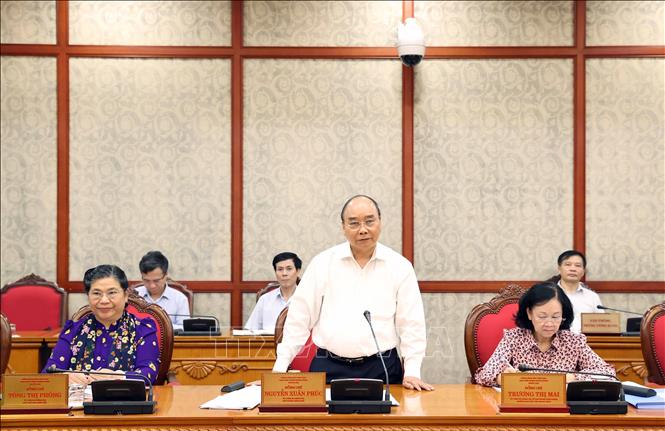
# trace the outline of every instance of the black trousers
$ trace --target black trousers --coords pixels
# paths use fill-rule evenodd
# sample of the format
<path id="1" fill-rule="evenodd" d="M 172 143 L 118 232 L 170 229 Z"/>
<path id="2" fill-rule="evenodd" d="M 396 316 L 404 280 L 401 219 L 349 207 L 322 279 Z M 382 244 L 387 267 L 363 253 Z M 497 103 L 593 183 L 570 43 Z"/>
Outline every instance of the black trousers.
<path id="1" fill-rule="evenodd" d="M 319 348 L 315 357 L 312 361 L 310 367 L 310 372 L 326 372 L 326 383 L 330 383 L 331 380 L 342 378 L 370 378 L 382 380 L 385 384 L 385 373 L 378 355 L 369 356 L 361 363 L 350 363 L 331 357 L 325 349 Z M 389 376 L 389 383 L 394 384 L 401 384 L 403 377 L 403 368 L 396 348 L 382 353 Z"/>

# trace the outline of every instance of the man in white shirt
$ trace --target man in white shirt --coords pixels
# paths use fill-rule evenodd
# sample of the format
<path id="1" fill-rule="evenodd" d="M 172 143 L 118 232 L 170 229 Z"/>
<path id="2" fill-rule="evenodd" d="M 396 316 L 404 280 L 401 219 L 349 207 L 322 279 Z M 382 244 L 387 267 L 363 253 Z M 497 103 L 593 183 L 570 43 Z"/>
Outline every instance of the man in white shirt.
<path id="1" fill-rule="evenodd" d="M 317 354 L 311 363 L 310 371 L 326 371 L 326 379 L 359 377 L 386 380 L 378 353 L 385 359 L 391 382 L 401 382 L 405 388 L 420 390 L 433 390 L 432 386 L 421 380 L 420 370 L 426 349 L 426 330 L 422 301 L 415 273 L 410 262 L 398 253 L 377 242 L 381 229 L 381 214 L 377 203 L 368 196 L 358 195 L 349 199 L 341 209 L 342 229 L 347 241 L 324 251 L 315 257 L 309 265 L 292 299 L 285 325 L 283 339 L 277 348 L 277 359 L 272 370 L 276 372 L 285 372 L 293 359 L 305 343 L 311 332 L 313 341 L 318 347 Z M 378 352 L 368 323 L 364 315 L 365 310 L 369 311 L 379 346 Z M 402 369 L 401 357 L 404 361 Z"/>
<path id="2" fill-rule="evenodd" d="M 165 310 L 171 319 L 174 329 L 183 329 L 183 320 L 190 317 L 189 304 L 187 297 L 182 293 L 168 286 L 167 282 L 167 278 L 169 262 L 165 256 L 159 251 L 151 251 L 143 256 L 139 264 L 142 280 L 144 284 L 136 289 L 138 295 L 144 299 L 149 303 L 155 303 Z"/>
<path id="3" fill-rule="evenodd" d="M 598 294 L 585 286 L 581 281 L 585 273 L 586 263 L 586 258 L 583 253 L 575 250 L 569 250 L 562 253 L 557 260 L 560 277 L 558 284 L 566 294 L 573 305 L 574 319 L 571 325 L 570 330 L 577 333 L 581 333 L 581 313 L 602 313 L 604 311 L 597 308 L 598 305 L 602 305 Z"/>
<path id="4" fill-rule="evenodd" d="M 296 289 L 302 265 L 302 261 L 295 253 L 289 252 L 283 252 L 274 257 L 272 263 L 276 278 L 280 286 L 262 295 L 256 304 L 251 315 L 245 325 L 245 329 L 270 331 L 274 332 L 275 325 L 277 318 L 283 309 L 288 306 L 291 298 Z"/>

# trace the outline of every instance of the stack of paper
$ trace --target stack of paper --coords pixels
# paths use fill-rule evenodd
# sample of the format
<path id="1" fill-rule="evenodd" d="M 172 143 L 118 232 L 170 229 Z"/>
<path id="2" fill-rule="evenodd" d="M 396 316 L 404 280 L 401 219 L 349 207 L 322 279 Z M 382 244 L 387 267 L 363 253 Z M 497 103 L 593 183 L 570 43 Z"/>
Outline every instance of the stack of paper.
<path id="1" fill-rule="evenodd" d="M 241 389 L 218 397 L 201 405 L 200 408 L 207 409 L 247 410 L 255 408 L 261 402 L 261 387 L 257 385 L 258 386 L 247 386 Z"/>
<path id="2" fill-rule="evenodd" d="M 255 336 L 270 335 L 274 335 L 274 330 L 264 329 L 257 330 L 245 329 L 233 329 L 232 331 L 232 335 L 235 336 Z"/>
<path id="3" fill-rule="evenodd" d="M 641 397 L 633 395 L 625 394 L 625 400 L 630 404 L 636 408 L 641 409 L 665 409 L 665 388 L 659 389 L 651 388 L 656 390 L 657 395 L 650 397 Z M 631 382 L 623 382 L 624 385 L 631 385 L 640 387 L 644 387 L 644 386 Z"/>

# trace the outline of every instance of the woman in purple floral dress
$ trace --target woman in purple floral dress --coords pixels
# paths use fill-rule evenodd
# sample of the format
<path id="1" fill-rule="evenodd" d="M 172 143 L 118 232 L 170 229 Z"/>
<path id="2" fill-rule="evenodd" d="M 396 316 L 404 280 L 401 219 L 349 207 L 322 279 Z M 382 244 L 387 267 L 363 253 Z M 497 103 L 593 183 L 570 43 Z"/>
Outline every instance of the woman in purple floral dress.
<path id="1" fill-rule="evenodd" d="M 88 383 L 93 380 L 102 380 L 110 378 L 105 375 L 87 375 L 75 371 L 99 371 L 107 373 L 116 373 L 120 379 L 126 374 L 140 374 L 154 383 L 156 378 L 159 364 L 159 350 L 156 327 L 152 319 L 148 318 L 141 319 L 127 312 L 125 308 L 128 300 L 128 282 L 124 270 L 114 265 L 100 265 L 85 272 L 84 285 L 92 313 L 77 321 L 68 320 L 61 331 L 58 341 L 44 369 L 60 369 L 73 370 L 70 374 L 70 383 Z"/>

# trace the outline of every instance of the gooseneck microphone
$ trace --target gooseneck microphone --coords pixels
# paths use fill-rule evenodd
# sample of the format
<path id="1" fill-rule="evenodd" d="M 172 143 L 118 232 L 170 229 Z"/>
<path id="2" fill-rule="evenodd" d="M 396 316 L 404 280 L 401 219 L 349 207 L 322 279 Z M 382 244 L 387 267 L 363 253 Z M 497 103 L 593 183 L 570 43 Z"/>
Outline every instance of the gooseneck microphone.
<path id="1" fill-rule="evenodd" d="M 381 350 L 378 344 L 378 341 L 375 335 L 371 321 L 371 315 L 369 310 L 365 310 L 363 314 L 369 325 L 376 347 L 378 351 L 377 355 L 378 355 L 382 364 L 385 373 L 386 381 L 386 388 L 384 400 L 386 401 L 390 401 L 389 376 L 385 362 L 381 354 Z"/>
<path id="2" fill-rule="evenodd" d="M 562 370 L 558 369 L 546 368 L 533 367 L 529 365 L 525 364 L 518 364 L 518 370 L 522 372 L 529 371 L 537 371 L 555 373 L 574 374 L 578 374 L 594 376 L 601 376 L 608 377 L 614 380 L 619 381 L 619 380 L 616 376 L 609 374 L 592 372 L 588 372 L 571 370 Z"/>
<path id="3" fill-rule="evenodd" d="M 624 310 L 612 308 L 601 305 L 597 305 L 596 309 L 607 310 L 608 310 L 620 312 L 630 314 L 641 316 L 644 314 L 631 311 Z"/>

